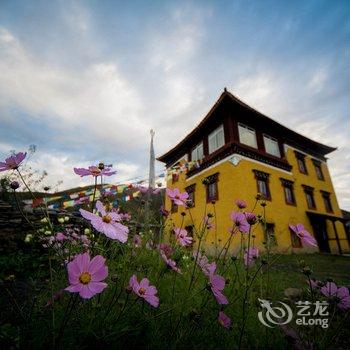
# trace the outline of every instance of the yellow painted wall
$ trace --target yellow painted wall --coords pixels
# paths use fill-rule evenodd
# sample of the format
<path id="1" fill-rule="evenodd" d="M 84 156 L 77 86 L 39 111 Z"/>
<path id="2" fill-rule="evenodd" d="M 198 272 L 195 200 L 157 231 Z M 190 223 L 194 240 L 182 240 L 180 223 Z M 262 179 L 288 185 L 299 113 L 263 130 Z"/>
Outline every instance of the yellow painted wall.
<path id="1" fill-rule="evenodd" d="M 310 156 L 306 156 L 305 160 L 308 171 L 308 175 L 301 174 L 298 169 L 297 162 L 293 149 L 288 148 L 286 154 L 287 160 L 293 166 L 292 173 L 248 159 L 242 158 L 236 167 L 228 161 L 221 162 L 186 180 L 186 173 L 181 173 L 178 181 L 173 184 L 171 180 L 166 184 L 170 188 L 178 187 L 183 193 L 188 185 L 196 184 L 195 195 L 195 206 L 189 210 L 192 215 L 181 206 L 177 213 L 173 213 L 171 219 L 176 227 L 192 225 L 193 221 L 197 228 L 205 215 L 209 213 L 216 214 L 212 221 L 216 224 L 214 229 L 210 229 L 207 234 L 205 244 L 206 249 L 213 252 L 215 248 L 215 242 L 222 246 L 230 237 L 229 229 L 233 227 L 230 214 L 233 210 L 237 210 L 234 203 L 235 199 L 244 199 L 248 204 L 247 211 L 252 211 L 257 193 L 257 186 L 253 168 L 270 174 L 270 183 L 271 201 L 267 201 L 266 212 L 266 221 L 275 224 L 275 234 L 277 242 L 276 250 L 283 253 L 314 252 L 319 249 L 310 247 L 292 248 L 288 224 L 302 223 L 310 233 L 313 233 L 312 227 L 306 214 L 307 204 L 302 184 L 314 187 L 314 195 L 317 208 L 314 212 L 332 215 L 326 212 L 320 189 L 331 193 L 331 200 L 335 216 L 342 216 L 340 211 L 326 163 L 322 163 L 322 169 L 325 177 L 324 181 L 318 179 Z M 202 182 L 203 178 L 219 172 L 218 185 L 219 198 L 214 205 L 206 202 L 206 189 Z M 282 185 L 280 179 L 281 177 L 294 182 L 294 191 L 296 199 L 296 206 L 286 204 Z M 343 225 L 337 221 L 336 227 L 343 252 L 349 252 L 349 247 Z M 263 228 L 261 224 L 256 224 L 254 228 L 254 244 L 263 250 L 264 246 Z M 238 251 L 240 244 L 240 234 L 232 239 L 231 251 Z M 329 243 L 332 253 L 338 253 L 338 247 L 335 240 L 331 240 Z M 333 227 L 329 222 L 328 232 L 329 238 L 335 237 Z M 255 214 L 263 214 L 263 209 L 259 204 L 255 210 Z M 170 210 L 171 204 L 168 198 L 166 198 L 166 208 Z M 186 216 L 181 216 L 181 212 L 186 212 Z"/>

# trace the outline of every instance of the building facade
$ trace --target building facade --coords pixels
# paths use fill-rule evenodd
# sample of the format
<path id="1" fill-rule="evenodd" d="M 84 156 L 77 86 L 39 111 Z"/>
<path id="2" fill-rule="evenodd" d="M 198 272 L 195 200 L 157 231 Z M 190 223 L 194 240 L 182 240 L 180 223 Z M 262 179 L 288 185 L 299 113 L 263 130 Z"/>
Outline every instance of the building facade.
<path id="1" fill-rule="evenodd" d="M 216 245 L 223 245 L 228 239 L 232 225 L 230 214 L 235 208 L 234 200 L 243 198 L 248 204 L 248 210 L 254 207 L 258 192 L 266 199 L 266 207 L 257 206 L 255 213 L 260 214 L 265 210 L 265 225 L 259 224 L 254 228 L 254 245 L 264 250 L 265 234 L 265 226 L 273 240 L 274 249 L 283 253 L 316 251 L 339 254 L 349 252 L 349 244 L 345 230 L 343 217 L 338 204 L 328 169 L 326 155 L 336 149 L 312 140 L 287 128 L 252 108 L 234 96 L 225 89 L 218 100 L 198 126 L 173 148 L 157 159 L 165 163 L 172 176 L 167 179 L 167 188 L 179 188 L 181 192 L 186 191 L 190 194 L 190 215 L 182 216 L 183 209 L 172 205 L 167 197 L 165 203 L 166 209 L 172 212 L 172 219 L 175 226 L 187 227 L 188 232 L 194 224 L 198 226 L 208 212 L 214 214 L 215 227 L 209 231 L 205 241 L 205 248 L 209 251 Z M 318 248 L 304 247 L 296 236 L 290 231 L 289 224 L 302 223 L 310 233 L 314 235 L 318 243 Z M 238 234 L 233 240 L 231 246 L 233 252 L 239 248 L 240 239 Z M 183 169 L 176 172 L 172 169 Z"/>

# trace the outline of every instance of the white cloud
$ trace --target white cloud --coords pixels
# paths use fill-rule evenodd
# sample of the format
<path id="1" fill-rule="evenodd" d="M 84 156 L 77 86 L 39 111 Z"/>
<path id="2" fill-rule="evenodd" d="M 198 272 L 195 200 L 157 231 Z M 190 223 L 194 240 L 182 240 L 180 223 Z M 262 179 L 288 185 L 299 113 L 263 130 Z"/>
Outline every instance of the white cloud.
<path id="1" fill-rule="evenodd" d="M 116 63 L 104 62 L 88 65 L 79 71 L 52 66 L 41 61 L 23 48 L 19 41 L 14 38 L 9 32 L 2 28 L 0 32 L 0 72 L 0 108 L 10 107 L 14 105 L 19 107 L 36 118 L 49 118 L 63 130 L 72 130 L 76 128 L 79 132 L 81 137 L 93 137 L 95 142 L 108 138 L 111 147 L 136 147 L 140 145 L 139 131 L 145 128 L 146 124 L 140 114 L 141 107 L 138 93 L 132 84 L 122 75 Z"/>

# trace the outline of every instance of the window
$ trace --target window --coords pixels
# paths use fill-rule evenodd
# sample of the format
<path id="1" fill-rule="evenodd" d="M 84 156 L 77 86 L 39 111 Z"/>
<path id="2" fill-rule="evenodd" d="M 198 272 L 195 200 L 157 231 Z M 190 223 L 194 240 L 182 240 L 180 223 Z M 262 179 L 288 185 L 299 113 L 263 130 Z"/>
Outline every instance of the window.
<path id="1" fill-rule="evenodd" d="M 281 178 L 280 178 L 284 191 L 285 199 L 286 203 L 291 205 L 295 205 L 296 203 L 294 192 L 294 190 L 293 181 L 288 180 Z"/>
<path id="2" fill-rule="evenodd" d="M 325 208 L 327 212 L 332 213 L 333 211 L 333 210 L 330 198 L 330 193 L 325 191 L 321 191 L 322 196 L 324 201 Z"/>
<path id="3" fill-rule="evenodd" d="M 320 180 L 324 180 L 324 176 L 323 174 L 321 162 L 315 159 L 312 160 L 314 165 L 316 174 L 318 179 Z"/>
<path id="4" fill-rule="evenodd" d="M 275 234 L 275 224 L 273 223 L 266 223 L 266 230 L 265 230 L 264 231 L 264 237 L 265 241 L 268 246 L 269 247 L 276 246 L 277 244 L 277 242 Z M 264 226 L 264 230 L 265 228 Z"/>
<path id="5" fill-rule="evenodd" d="M 223 125 L 221 125 L 209 135 L 208 139 L 209 149 L 209 154 L 215 151 L 223 146 L 225 142 L 224 139 L 224 132 Z"/>
<path id="6" fill-rule="evenodd" d="M 300 238 L 299 237 L 294 231 L 290 229 L 291 239 L 291 243 L 293 248 L 300 248 L 302 247 L 302 243 Z"/>
<path id="7" fill-rule="evenodd" d="M 270 136 L 264 135 L 264 142 L 266 153 L 270 154 L 277 157 L 281 157 L 278 141 Z"/>
<path id="8" fill-rule="evenodd" d="M 269 178 L 270 174 L 257 170 L 253 170 L 255 177 L 257 181 L 257 187 L 258 193 L 260 193 L 265 199 L 270 200 L 271 200 L 271 195 L 269 187 Z"/>
<path id="9" fill-rule="evenodd" d="M 308 174 L 305 161 L 305 155 L 301 153 L 297 152 L 295 152 L 295 153 L 297 160 L 298 166 L 300 173 L 307 174 Z"/>
<path id="10" fill-rule="evenodd" d="M 316 209 L 316 204 L 314 198 L 314 190 L 313 188 L 309 186 L 303 185 L 307 203 L 309 209 Z"/>
<path id="11" fill-rule="evenodd" d="M 189 196 L 187 202 L 188 206 L 190 207 L 194 207 L 195 205 L 195 184 L 194 184 L 185 188 L 185 189 Z"/>
<path id="12" fill-rule="evenodd" d="M 217 173 L 210 176 L 209 176 L 203 180 L 203 183 L 206 187 L 206 199 L 207 203 L 218 200 L 218 179 L 219 173 Z"/>
<path id="13" fill-rule="evenodd" d="M 193 161 L 197 161 L 202 159 L 203 157 L 203 143 L 200 143 L 192 150 L 191 155 L 191 160 Z"/>
<path id="14" fill-rule="evenodd" d="M 239 134 L 239 138 L 241 143 L 252 147 L 257 148 L 257 142 L 255 130 L 251 128 L 239 123 L 238 126 Z"/>

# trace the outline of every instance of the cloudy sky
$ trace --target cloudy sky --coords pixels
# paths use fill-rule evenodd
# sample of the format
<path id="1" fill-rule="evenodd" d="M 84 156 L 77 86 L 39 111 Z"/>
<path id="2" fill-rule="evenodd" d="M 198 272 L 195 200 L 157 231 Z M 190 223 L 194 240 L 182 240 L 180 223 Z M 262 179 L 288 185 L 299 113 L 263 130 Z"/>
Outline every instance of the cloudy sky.
<path id="1" fill-rule="evenodd" d="M 48 184 L 64 179 L 63 188 L 84 184 L 82 180 L 71 172 L 74 166 L 86 166 L 102 160 L 115 165 L 119 172 L 114 181 L 146 176 L 149 129 L 156 129 L 155 149 L 158 155 L 167 150 L 192 129 L 202 118 L 216 100 L 225 86 L 233 93 L 265 114 L 313 139 L 340 148 L 330 156 L 329 164 L 341 207 L 350 209 L 350 100 L 350 1 L 345 1 L 129 1 L 33 1 L 0 0 L 0 157 L 4 157 L 12 150 L 24 150 L 32 143 L 38 146 L 37 152 L 31 161 L 40 169 L 46 169 L 49 174 Z M 157 164 L 158 172 L 163 165 Z"/>

